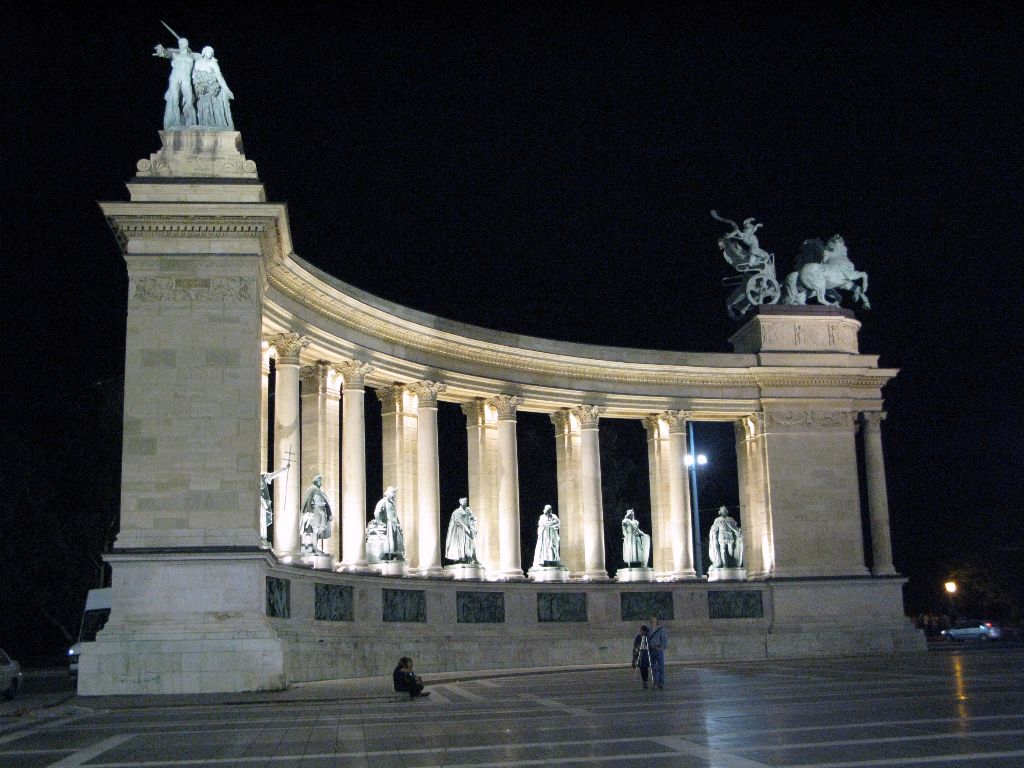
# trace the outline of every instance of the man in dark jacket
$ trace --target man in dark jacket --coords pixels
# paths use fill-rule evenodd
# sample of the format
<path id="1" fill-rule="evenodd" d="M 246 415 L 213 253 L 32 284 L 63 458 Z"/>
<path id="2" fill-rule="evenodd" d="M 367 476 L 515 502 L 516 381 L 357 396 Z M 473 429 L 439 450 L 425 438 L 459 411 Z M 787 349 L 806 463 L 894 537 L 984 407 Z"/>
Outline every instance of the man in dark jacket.
<path id="1" fill-rule="evenodd" d="M 663 627 L 658 627 L 658 620 L 656 616 L 651 616 L 649 620 L 648 643 L 650 651 L 652 676 L 655 689 L 664 689 L 664 651 L 669 645 L 667 630 Z"/>
<path id="2" fill-rule="evenodd" d="M 647 690 L 650 665 L 650 653 L 646 641 L 649 631 L 647 625 L 642 625 L 640 634 L 635 637 L 633 648 L 632 663 L 632 669 L 639 668 L 643 688 Z"/>
<path id="3" fill-rule="evenodd" d="M 424 690 L 424 686 L 421 678 L 412 672 L 413 660 L 409 657 L 402 657 L 393 672 L 393 682 L 395 691 L 402 692 L 409 692 L 411 699 L 420 696 L 430 696 L 429 692 Z"/>

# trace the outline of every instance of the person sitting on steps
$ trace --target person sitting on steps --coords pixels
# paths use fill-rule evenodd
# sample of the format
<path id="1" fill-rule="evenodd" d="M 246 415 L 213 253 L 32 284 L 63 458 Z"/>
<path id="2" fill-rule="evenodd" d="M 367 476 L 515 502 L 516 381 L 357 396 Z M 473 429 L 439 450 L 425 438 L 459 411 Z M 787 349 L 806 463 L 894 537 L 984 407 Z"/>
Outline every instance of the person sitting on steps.
<path id="1" fill-rule="evenodd" d="M 423 679 L 412 672 L 413 660 L 409 657 L 401 657 L 393 673 L 394 690 L 397 692 L 409 692 L 411 699 L 421 696 L 430 696 L 430 691 L 424 691 Z"/>

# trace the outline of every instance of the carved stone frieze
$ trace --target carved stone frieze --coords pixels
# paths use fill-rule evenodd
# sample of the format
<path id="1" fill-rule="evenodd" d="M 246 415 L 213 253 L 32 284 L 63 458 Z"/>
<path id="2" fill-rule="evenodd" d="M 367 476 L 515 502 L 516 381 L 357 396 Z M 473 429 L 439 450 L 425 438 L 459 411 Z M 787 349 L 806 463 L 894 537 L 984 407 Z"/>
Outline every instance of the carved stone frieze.
<path id="1" fill-rule="evenodd" d="M 145 277 L 131 280 L 129 300 L 144 303 L 179 303 L 183 304 L 218 303 L 239 304 L 253 302 L 256 297 L 255 278 L 235 277 L 189 278 L 181 277 Z"/>
<path id="2" fill-rule="evenodd" d="M 604 411 L 604 407 L 597 405 L 581 405 L 570 410 L 576 417 L 580 424 L 581 429 L 598 429 L 600 413 Z"/>
<path id="3" fill-rule="evenodd" d="M 374 370 L 373 366 L 359 361 L 341 361 L 333 365 L 333 369 L 342 377 L 344 389 L 362 389 L 365 385 L 365 377 Z"/>
<path id="4" fill-rule="evenodd" d="M 522 397 L 507 395 L 496 395 L 488 401 L 497 411 L 499 421 L 515 421 L 517 408 L 524 402 Z"/>
<path id="5" fill-rule="evenodd" d="M 766 427 L 776 431 L 801 431 L 831 429 L 849 429 L 853 426 L 856 413 L 846 411 L 786 410 L 788 411 L 766 411 L 764 415 Z"/>
<path id="6" fill-rule="evenodd" d="M 407 384 L 407 388 L 417 396 L 419 407 L 429 407 L 436 408 L 438 395 L 444 392 L 447 388 L 447 384 L 423 380 Z"/>

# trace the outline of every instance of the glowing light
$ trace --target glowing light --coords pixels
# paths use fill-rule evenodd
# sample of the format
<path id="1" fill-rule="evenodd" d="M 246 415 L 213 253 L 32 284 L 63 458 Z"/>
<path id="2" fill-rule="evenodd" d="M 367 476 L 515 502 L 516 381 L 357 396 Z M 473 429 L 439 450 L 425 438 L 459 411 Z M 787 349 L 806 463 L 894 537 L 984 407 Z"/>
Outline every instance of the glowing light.
<path id="1" fill-rule="evenodd" d="M 703 454 L 698 454 L 696 457 L 696 464 L 699 466 L 705 466 L 708 462 L 707 456 Z M 687 453 L 684 457 L 684 464 L 688 467 L 693 466 L 695 462 L 694 457 Z"/>
<path id="2" fill-rule="evenodd" d="M 947 581 L 944 585 L 945 591 L 951 595 L 955 594 L 957 591 L 957 586 L 956 582 L 952 581 Z"/>

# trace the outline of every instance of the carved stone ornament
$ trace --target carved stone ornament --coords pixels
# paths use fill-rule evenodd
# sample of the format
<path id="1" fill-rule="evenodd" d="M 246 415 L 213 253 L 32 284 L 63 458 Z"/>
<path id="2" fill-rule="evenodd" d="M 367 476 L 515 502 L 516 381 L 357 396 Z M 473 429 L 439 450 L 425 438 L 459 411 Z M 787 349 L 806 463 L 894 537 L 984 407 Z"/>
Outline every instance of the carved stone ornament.
<path id="1" fill-rule="evenodd" d="M 268 343 L 276 350 L 278 364 L 288 364 L 297 365 L 302 350 L 309 346 L 311 340 L 296 333 L 281 333 L 267 338 Z"/>
<path id="2" fill-rule="evenodd" d="M 467 420 L 467 426 L 483 426 L 486 422 L 486 404 L 482 397 L 461 404 L 461 409 Z"/>
<path id="3" fill-rule="evenodd" d="M 436 408 L 438 395 L 442 393 L 447 389 L 447 384 L 428 381 L 419 381 L 408 384 L 407 388 L 417 396 L 419 407 L 429 407 Z"/>
<path id="4" fill-rule="evenodd" d="M 887 412 L 883 411 L 869 411 L 861 413 L 862 423 L 866 431 L 880 431 L 881 422 L 887 418 Z"/>
<path id="5" fill-rule="evenodd" d="M 326 361 L 320 360 L 315 365 L 303 366 L 300 370 L 300 378 L 303 394 L 309 394 L 313 393 L 324 394 L 332 393 L 337 397 L 338 391 L 331 365 Z"/>
<path id="6" fill-rule="evenodd" d="M 681 433 L 686 431 L 687 417 L 687 412 L 683 410 L 668 410 L 660 413 L 660 418 L 668 424 L 670 433 Z"/>
<path id="7" fill-rule="evenodd" d="M 516 409 L 524 402 L 521 397 L 506 395 L 497 395 L 488 402 L 497 410 L 499 420 L 512 421 L 516 420 Z"/>
<path id="8" fill-rule="evenodd" d="M 581 429 L 597 429 L 599 421 L 600 413 L 604 411 L 604 407 L 596 405 L 581 405 L 572 409 L 572 413 L 576 416 L 580 424 Z"/>
<path id="9" fill-rule="evenodd" d="M 333 369 L 342 377 L 344 389 L 364 389 L 366 376 L 374 370 L 373 366 L 359 361 L 342 361 L 333 365 Z"/>
<path id="10" fill-rule="evenodd" d="M 765 411 L 765 423 L 767 427 L 782 431 L 803 431 L 821 429 L 848 429 L 853 426 L 855 413 L 846 411 L 819 411 L 806 410 L 802 411 Z"/>
<path id="11" fill-rule="evenodd" d="M 648 440 L 656 440 L 661 436 L 660 423 L 660 418 L 658 414 L 652 414 L 643 418 L 642 422 L 646 432 Z"/>
<path id="12" fill-rule="evenodd" d="M 147 277 L 132 280 L 130 287 L 130 300 L 145 303 L 155 303 L 159 302 L 196 304 L 201 303 L 218 303 L 239 304 L 252 302 L 256 299 L 255 282 L 254 278 L 234 277 L 211 278 Z"/>
<path id="13" fill-rule="evenodd" d="M 403 385 L 399 384 L 394 384 L 374 390 L 376 395 L 382 406 L 382 413 L 393 413 L 401 406 L 404 389 Z"/>
<path id="14" fill-rule="evenodd" d="M 553 426 L 556 434 L 566 434 L 571 431 L 571 421 L 570 414 L 568 409 L 561 409 L 548 415 Z"/>

